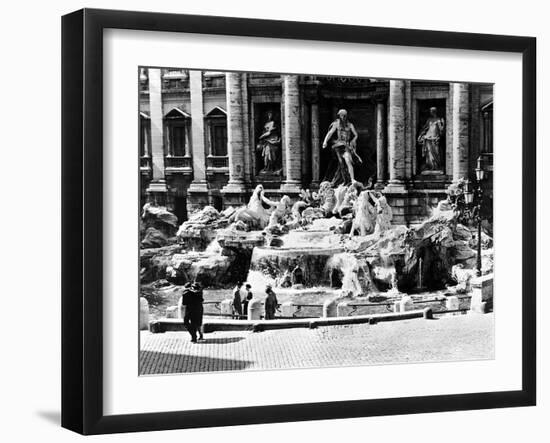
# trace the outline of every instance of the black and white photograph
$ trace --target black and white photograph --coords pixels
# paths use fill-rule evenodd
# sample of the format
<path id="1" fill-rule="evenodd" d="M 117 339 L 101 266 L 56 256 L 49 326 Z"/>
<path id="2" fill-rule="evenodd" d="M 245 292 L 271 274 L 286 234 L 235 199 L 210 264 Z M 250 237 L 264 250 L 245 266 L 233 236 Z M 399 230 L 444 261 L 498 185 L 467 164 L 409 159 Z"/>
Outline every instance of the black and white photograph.
<path id="1" fill-rule="evenodd" d="M 550 29 L 542 2 L 435 2 L 427 0 L 376 2 L 210 0 L 185 2 L 132 0 L 40 1 L 6 3 L 2 28 L 2 223 L 2 411 L 1 442 L 74 443 L 89 437 L 95 442 L 333 443 L 345 440 L 392 443 L 546 443 L 549 411 L 550 322 L 546 321 L 550 238 L 550 156 L 543 143 L 550 114 Z"/>
<path id="2" fill-rule="evenodd" d="M 494 324 L 498 314 L 493 292 L 493 98 L 493 84 L 487 83 L 209 70 L 140 66 L 134 80 L 140 108 L 133 111 L 139 119 L 139 167 L 140 197 L 139 230 L 139 372 L 141 376 L 221 371 L 244 371 L 483 360 L 494 359 Z"/>

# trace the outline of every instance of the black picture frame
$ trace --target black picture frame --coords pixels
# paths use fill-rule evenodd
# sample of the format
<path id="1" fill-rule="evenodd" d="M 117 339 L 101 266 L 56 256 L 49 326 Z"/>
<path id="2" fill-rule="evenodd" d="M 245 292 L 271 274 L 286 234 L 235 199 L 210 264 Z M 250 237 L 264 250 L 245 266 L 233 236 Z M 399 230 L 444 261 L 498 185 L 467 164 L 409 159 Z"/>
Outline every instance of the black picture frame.
<path id="1" fill-rule="evenodd" d="M 62 17 L 62 367 L 62 426 L 83 434 L 95 434 L 326 419 L 525 406 L 536 404 L 536 202 L 536 38 L 527 37 L 446 32 L 220 17 L 87 9 L 83 9 Z M 103 349 L 102 324 L 103 206 L 102 94 L 103 62 L 102 33 L 107 28 L 310 40 L 508 52 L 521 54 L 523 69 L 522 207 L 522 373 L 522 389 L 515 391 L 462 394 L 279 405 L 107 416 L 103 412 Z"/>

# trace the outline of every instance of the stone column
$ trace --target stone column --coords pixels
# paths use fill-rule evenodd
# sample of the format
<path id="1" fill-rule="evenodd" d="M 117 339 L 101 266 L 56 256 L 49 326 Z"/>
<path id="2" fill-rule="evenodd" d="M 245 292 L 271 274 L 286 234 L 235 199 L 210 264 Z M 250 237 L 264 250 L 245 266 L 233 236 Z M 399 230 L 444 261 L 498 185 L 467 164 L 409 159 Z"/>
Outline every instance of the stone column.
<path id="1" fill-rule="evenodd" d="M 405 191 L 404 180 L 406 172 L 405 167 L 405 117 L 406 113 L 405 106 L 405 81 L 397 80 L 390 80 L 389 85 L 388 142 L 388 160 L 389 178 L 388 185 L 389 191 Z"/>
<path id="2" fill-rule="evenodd" d="M 285 168 L 286 178 L 280 189 L 285 192 L 296 193 L 300 192 L 301 178 L 301 133 L 300 110 L 299 82 L 298 75 L 284 75 L 283 92 L 284 125 L 283 144 L 285 151 Z"/>
<path id="3" fill-rule="evenodd" d="M 312 153 L 311 151 L 312 184 L 311 182 L 312 187 L 318 187 L 320 180 L 320 141 L 319 118 L 319 108 L 318 103 L 311 103 L 311 141 Z"/>
<path id="4" fill-rule="evenodd" d="M 193 180 L 188 189 L 187 210 L 189 214 L 196 209 L 200 209 L 209 204 L 208 197 L 208 185 L 206 179 L 206 165 L 204 121 L 204 113 L 202 87 L 202 71 L 196 70 L 189 70 L 189 77 L 190 98 L 191 120 L 191 142 L 193 173 Z M 187 149 L 186 153 L 188 156 L 189 152 Z"/>
<path id="5" fill-rule="evenodd" d="M 492 145 L 492 116 L 490 111 L 483 111 L 483 142 L 482 153 L 488 153 L 493 152 Z"/>
<path id="6" fill-rule="evenodd" d="M 227 113 L 227 130 L 229 179 L 228 184 L 221 190 L 225 197 L 224 204 L 227 206 L 234 204 L 244 203 L 246 194 L 245 179 L 245 151 L 244 147 L 245 139 L 243 124 L 243 77 L 238 73 L 226 73 L 226 91 Z"/>
<path id="7" fill-rule="evenodd" d="M 165 178 L 164 156 L 163 121 L 161 69 L 149 69 L 148 82 L 149 80 L 149 91 L 151 131 L 152 179 L 146 191 L 153 203 L 162 206 L 166 205 L 166 196 L 167 190 Z"/>
<path id="8" fill-rule="evenodd" d="M 242 128 L 243 134 L 244 156 L 245 161 L 244 164 L 244 182 L 249 184 L 252 179 L 252 170 L 253 158 L 255 155 L 255 149 L 251 146 L 250 139 L 250 117 L 249 98 L 247 84 L 247 73 L 241 73 L 242 95 Z"/>
<path id="9" fill-rule="evenodd" d="M 306 104 L 302 94 L 300 94 L 300 104 L 301 102 L 300 110 L 301 138 L 300 142 L 301 150 L 301 166 L 302 170 L 301 179 L 302 184 L 305 183 L 311 183 L 312 177 L 311 168 L 312 164 L 311 160 L 312 156 L 310 147 L 310 141 L 311 137 L 309 133 L 311 126 L 310 119 L 311 117 L 310 106 Z"/>
<path id="10" fill-rule="evenodd" d="M 199 192 L 204 193 L 208 192 L 205 167 L 205 162 L 204 113 L 202 87 L 202 71 L 196 70 L 189 70 L 189 77 L 190 96 L 191 118 L 191 141 L 192 153 L 193 175 L 193 180 L 188 190 L 189 193 Z"/>
<path id="11" fill-rule="evenodd" d="M 469 146 L 469 85 L 465 83 L 451 83 L 451 89 L 452 111 L 452 130 L 453 138 L 452 142 L 453 160 L 453 181 L 456 182 L 462 178 L 468 178 Z"/>
<path id="12" fill-rule="evenodd" d="M 385 182 L 387 173 L 386 168 L 387 155 L 386 144 L 386 117 L 385 102 L 379 99 L 376 103 L 376 139 L 377 161 L 377 182 L 380 183 Z"/>

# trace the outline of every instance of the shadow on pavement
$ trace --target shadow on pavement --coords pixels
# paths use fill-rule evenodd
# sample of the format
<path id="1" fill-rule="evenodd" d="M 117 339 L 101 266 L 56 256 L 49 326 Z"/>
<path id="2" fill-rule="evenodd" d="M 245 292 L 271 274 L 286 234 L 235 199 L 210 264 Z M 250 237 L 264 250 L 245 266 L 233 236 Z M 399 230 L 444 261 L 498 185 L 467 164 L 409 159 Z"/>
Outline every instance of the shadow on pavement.
<path id="1" fill-rule="evenodd" d="M 140 367 L 139 374 L 142 375 L 182 373 L 224 371 L 236 371 L 243 370 L 250 366 L 253 362 L 244 360 L 217 358 L 184 354 L 172 354 L 150 351 L 140 351 Z"/>
<path id="2" fill-rule="evenodd" d="M 238 342 L 245 339 L 243 338 L 245 337 L 229 337 L 227 338 L 206 338 L 203 340 L 199 340 L 198 345 L 203 344 L 229 344 Z"/>

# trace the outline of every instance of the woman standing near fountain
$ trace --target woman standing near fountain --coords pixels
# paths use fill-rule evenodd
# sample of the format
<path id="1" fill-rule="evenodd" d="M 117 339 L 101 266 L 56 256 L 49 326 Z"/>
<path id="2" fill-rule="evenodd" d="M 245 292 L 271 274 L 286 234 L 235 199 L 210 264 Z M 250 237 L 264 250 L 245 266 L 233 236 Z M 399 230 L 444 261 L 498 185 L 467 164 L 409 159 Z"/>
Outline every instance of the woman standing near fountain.
<path id="1" fill-rule="evenodd" d="M 265 319 L 270 320 L 275 318 L 275 312 L 278 306 L 278 301 L 275 293 L 272 289 L 272 285 L 268 284 L 265 291 L 267 295 L 265 302 Z"/>
<path id="2" fill-rule="evenodd" d="M 234 292 L 233 303 L 233 309 L 234 315 L 236 319 L 241 319 L 243 312 L 242 307 L 241 290 L 242 286 L 242 282 L 238 282 L 238 283 Z"/>
<path id="3" fill-rule="evenodd" d="M 250 301 L 253 297 L 253 295 L 251 291 L 251 286 L 250 284 L 246 284 L 245 288 L 246 290 L 246 296 L 244 300 L 243 301 L 243 315 L 246 316 L 247 316 L 248 310 L 248 305 Z"/>

